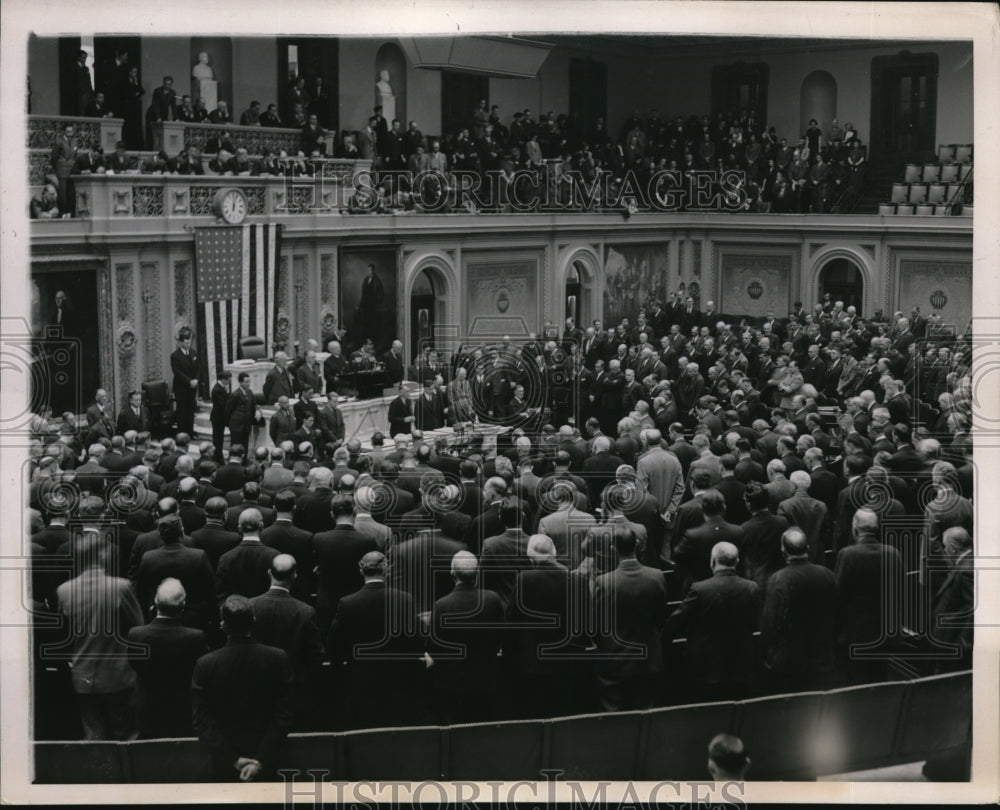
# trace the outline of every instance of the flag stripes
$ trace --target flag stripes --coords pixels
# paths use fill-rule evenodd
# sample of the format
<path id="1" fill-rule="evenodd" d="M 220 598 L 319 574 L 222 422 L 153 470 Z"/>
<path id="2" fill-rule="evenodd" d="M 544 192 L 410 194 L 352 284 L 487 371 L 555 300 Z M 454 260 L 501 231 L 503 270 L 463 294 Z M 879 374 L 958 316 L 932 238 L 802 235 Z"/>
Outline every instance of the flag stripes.
<path id="1" fill-rule="evenodd" d="M 197 328 L 200 351 L 205 360 L 208 388 L 214 384 L 218 371 L 239 358 L 239 339 L 248 336 L 261 337 L 269 354 L 275 328 L 280 226 L 275 224 L 249 224 L 240 227 L 220 228 L 200 228 L 195 231 L 197 318 Z"/>

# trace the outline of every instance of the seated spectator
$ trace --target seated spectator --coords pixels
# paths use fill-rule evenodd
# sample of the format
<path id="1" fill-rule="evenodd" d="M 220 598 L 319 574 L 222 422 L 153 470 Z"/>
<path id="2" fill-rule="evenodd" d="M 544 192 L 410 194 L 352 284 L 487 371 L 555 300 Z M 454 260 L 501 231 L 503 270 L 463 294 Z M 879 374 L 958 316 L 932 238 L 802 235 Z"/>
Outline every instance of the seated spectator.
<path id="1" fill-rule="evenodd" d="M 208 122 L 209 116 L 205 100 L 202 98 L 198 98 L 194 110 L 194 123 L 204 123 Z"/>
<path id="2" fill-rule="evenodd" d="M 304 153 L 311 156 L 317 151 L 320 155 L 325 155 L 326 149 L 325 137 L 326 133 L 320 124 L 316 115 L 310 115 L 306 126 L 302 129 L 301 136 L 301 145 Z"/>
<path id="3" fill-rule="evenodd" d="M 211 173 L 223 175 L 233 173 L 234 161 L 234 154 L 224 149 L 219 149 L 216 157 L 209 161 L 208 169 Z"/>
<path id="4" fill-rule="evenodd" d="M 114 117 L 114 112 L 108 106 L 105 96 L 103 92 L 98 91 L 95 95 L 93 99 L 88 105 L 85 114 L 86 117 L 95 118 L 101 118 Z"/>
<path id="5" fill-rule="evenodd" d="M 60 211 L 58 206 L 57 191 L 55 186 L 51 184 L 46 184 L 43 188 L 40 195 L 33 197 L 30 203 L 30 215 L 31 219 L 55 219 L 60 217 Z"/>
<path id="6" fill-rule="evenodd" d="M 197 122 L 196 112 L 190 95 L 183 95 L 180 106 L 176 110 L 176 120 L 193 123 Z"/>
<path id="7" fill-rule="evenodd" d="M 200 157 L 196 158 L 191 150 L 186 149 L 181 151 L 176 159 L 176 172 L 180 175 L 204 175 L 205 173 Z"/>
<path id="8" fill-rule="evenodd" d="M 79 150 L 75 161 L 72 168 L 72 174 L 101 174 L 105 172 L 105 166 L 103 149 L 97 146 L 95 149 L 83 148 Z"/>
<path id="9" fill-rule="evenodd" d="M 259 124 L 265 127 L 281 127 L 282 123 L 278 114 L 277 105 L 272 103 L 267 106 L 266 111 L 260 115 Z"/>
<path id="10" fill-rule="evenodd" d="M 160 150 L 153 158 L 145 162 L 142 167 L 142 173 L 149 174 L 168 174 L 175 173 L 171 162 L 164 151 Z"/>
<path id="11" fill-rule="evenodd" d="M 743 741 L 739 738 L 729 734 L 722 733 L 715 736 L 709 744 L 708 753 L 708 770 L 713 781 L 719 782 L 746 781 L 746 773 L 750 766 L 751 760 L 747 755 Z"/>
<path id="12" fill-rule="evenodd" d="M 122 140 L 117 142 L 115 152 L 105 159 L 105 167 L 108 172 L 121 173 L 136 171 L 136 159 L 128 154 L 126 150 L 126 142 Z"/>
<path id="13" fill-rule="evenodd" d="M 217 152 L 222 148 L 232 155 L 236 153 L 236 149 L 230 132 L 226 131 L 221 133 L 213 133 L 208 139 L 205 144 L 205 150 L 208 152 Z"/>
<path id="14" fill-rule="evenodd" d="M 250 104 L 249 108 L 242 113 L 240 117 L 240 126 L 261 126 L 260 102 L 254 99 Z"/>
<path id="15" fill-rule="evenodd" d="M 232 123 L 232 115 L 228 108 L 228 103 L 224 100 L 219 100 L 217 108 L 210 113 L 208 119 L 210 123 L 223 125 Z"/>

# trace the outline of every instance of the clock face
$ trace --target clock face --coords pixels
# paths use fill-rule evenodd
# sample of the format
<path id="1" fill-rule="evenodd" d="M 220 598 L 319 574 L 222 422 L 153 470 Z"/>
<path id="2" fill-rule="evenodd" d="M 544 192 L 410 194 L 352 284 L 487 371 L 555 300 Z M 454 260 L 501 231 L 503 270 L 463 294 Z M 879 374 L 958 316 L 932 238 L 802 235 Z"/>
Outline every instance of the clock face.
<path id="1" fill-rule="evenodd" d="M 248 211 L 246 198 L 240 190 L 236 189 L 227 189 L 221 196 L 218 207 L 218 213 L 227 224 L 238 224 L 243 222 L 247 215 Z"/>

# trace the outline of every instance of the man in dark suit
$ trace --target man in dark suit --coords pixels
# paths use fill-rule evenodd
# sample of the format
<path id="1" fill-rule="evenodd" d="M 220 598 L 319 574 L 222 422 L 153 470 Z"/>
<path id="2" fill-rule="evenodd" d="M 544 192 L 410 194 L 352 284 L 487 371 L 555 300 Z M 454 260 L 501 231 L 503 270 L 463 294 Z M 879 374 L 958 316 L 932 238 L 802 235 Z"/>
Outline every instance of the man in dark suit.
<path id="1" fill-rule="evenodd" d="M 773 573 L 783 567 L 780 538 L 789 525 L 786 519 L 773 514 L 768 510 L 769 493 L 760 483 L 754 482 L 747 486 L 746 498 L 751 517 L 740 526 L 743 531 L 743 544 L 741 550 L 745 576 L 759 585 L 763 594 L 766 589 L 768 580 Z"/>
<path id="2" fill-rule="evenodd" d="M 230 447 L 228 461 L 217 469 L 213 478 L 213 482 L 216 488 L 225 493 L 241 488 L 247 479 L 244 465 L 246 449 L 245 445 L 233 442 Z"/>
<path id="3" fill-rule="evenodd" d="M 722 494 L 725 500 L 725 516 L 729 522 L 739 525 L 746 521 L 750 516 L 745 499 L 746 485 L 735 476 L 736 457 L 730 453 L 725 453 L 719 458 L 722 469 L 722 480 L 713 487 Z"/>
<path id="4" fill-rule="evenodd" d="M 333 520 L 330 513 L 330 505 L 333 497 L 332 482 L 332 473 L 327 467 L 315 467 L 308 473 L 310 489 L 296 498 L 296 508 L 293 515 L 293 521 L 296 526 L 312 533 L 325 531 L 333 527 Z"/>
<path id="5" fill-rule="evenodd" d="M 200 361 L 192 345 L 192 331 L 187 327 L 183 327 L 178 334 L 178 347 L 171 355 L 171 367 L 173 375 L 172 389 L 174 394 L 177 426 L 178 432 L 192 434 L 194 429 L 194 421 L 197 404 L 196 395 L 200 370 Z"/>
<path id="6" fill-rule="evenodd" d="M 324 632 L 329 628 L 339 601 L 344 597 L 358 590 L 363 584 L 358 571 L 358 562 L 368 552 L 377 550 L 377 544 L 372 538 L 354 529 L 354 508 L 351 498 L 339 494 L 330 501 L 330 513 L 334 522 L 334 529 L 317 533 L 313 536 L 313 550 L 319 577 L 316 607 L 320 630 Z"/>
<path id="7" fill-rule="evenodd" d="M 204 550 L 207 555 L 213 571 L 217 569 L 218 563 L 222 555 L 239 545 L 241 538 L 238 532 L 227 530 L 224 525 L 224 519 L 228 505 L 224 497 L 211 497 L 205 503 L 204 508 L 206 521 L 204 526 L 192 532 L 191 537 L 192 547 Z"/>
<path id="8" fill-rule="evenodd" d="M 231 445 L 238 444 L 249 448 L 251 430 L 255 424 L 261 424 L 263 419 L 262 414 L 256 402 L 255 396 L 251 389 L 251 379 L 249 373 L 241 371 L 238 377 L 238 387 L 229 397 L 226 407 L 226 414 L 227 424 L 229 428 Z"/>
<path id="9" fill-rule="evenodd" d="M 948 645 L 948 652 L 943 650 L 937 665 L 938 670 L 944 672 L 970 668 L 974 636 L 975 576 L 972 535 L 964 527 L 954 526 L 945 530 L 943 536 L 943 547 L 952 567 L 934 596 L 930 636 L 939 645 Z"/>
<path id="10" fill-rule="evenodd" d="M 410 434 L 415 420 L 414 405 L 416 390 L 413 386 L 407 386 L 390 404 L 388 409 L 389 433 L 392 437 L 401 434 Z"/>
<path id="11" fill-rule="evenodd" d="M 574 626 L 585 613 L 589 602 L 588 579 L 580 574 L 572 573 L 557 560 L 556 548 L 551 538 L 542 534 L 530 536 L 527 553 L 533 567 L 518 572 L 513 597 L 507 609 L 507 618 L 512 627 L 509 643 L 504 647 L 504 657 L 516 676 L 517 708 L 522 716 L 530 717 L 576 714 L 584 678 L 579 670 L 580 657 L 583 652 L 583 639 L 574 636 Z"/>
<path id="12" fill-rule="evenodd" d="M 665 582 L 661 572 L 641 565 L 636 559 L 636 536 L 631 530 L 615 533 L 614 542 L 618 558 L 617 568 L 596 578 L 593 591 L 593 607 L 596 616 L 608 617 L 611 627 L 601 628 L 595 639 L 597 646 L 596 667 L 601 705 L 606 712 L 648 708 L 656 698 L 655 681 L 664 668 L 661 637 L 666 617 L 667 598 Z"/>
<path id="13" fill-rule="evenodd" d="M 838 589 L 839 614 L 838 619 L 838 639 L 840 663 L 846 680 L 851 683 L 867 683 L 885 680 L 889 651 L 880 656 L 874 646 L 894 629 L 887 623 L 888 617 L 902 615 L 902 595 L 904 586 L 902 557 L 896 549 L 880 542 L 880 520 L 870 509 L 858 509 L 852 520 L 853 544 L 841 549 L 837 555 L 834 571 Z"/>
<path id="14" fill-rule="evenodd" d="M 262 542 L 284 554 L 293 557 L 297 565 L 297 572 L 292 584 L 292 594 L 297 598 L 311 603 L 315 583 L 313 553 L 313 533 L 297 527 L 293 524 L 293 513 L 297 502 L 293 490 L 285 489 L 276 493 L 273 504 L 277 519 L 260 533 Z"/>
<path id="15" fill-rule="evenodd" d="M 216 571 L 216 591 L 219 602 L 232 594 L 238 594 L 249 599 L 266 591 L 269 586 L 269 570 L 274 557 L 279 554 L 276 550 L 263 544 L 259 538 L 263 523 L 260 512 L 256 509 L 250 508 L 241 513 L 239 519 L 239 531 L 242 537 L 240 544 L 221 556 Z"/>
<path id="16" fill-rule="evenodd" d="M 110 440 L 115 434 L 115 421 L 108 395 L 104 389 L 97 389 L 95 396 L 95 402 L 87 408 L 86 415 L 88 427 L 87 440 L 92 443 L 102 438 Z"/>
<path id="17" fill-rule="evenodd" d="M 711 552 L 717 542 L 730 542 L 738 548 L 742 545 L 743 532 L 740 527 L 725 521 L 725 500 L 721 493 L 713 489 L 701 493 L 700 500 L 704 521 L 699 525 L 687 529 L 674 550 L 673 557 L 675 564 L 684 577 L 683 591 L 693 583 L 712 577 Z"/>
<path id="18" fill-rule="evenodd" d="M 431 620 L 431 634 L 428 643 L 429 652 L 436 663 L 432 671 L 437 721 L 447 724 L 486 721 L 496 716 L 500 677 L 497 656 L 505 640 L 503 603 L 495 592 L 478 587 L 478 564 L 474 555 L 466 551 L 459 551 L 451 559 L 451 570 L 454 586 L 452 592 L 434 601 Z"/>
<path id="19" fill-rule="evenodd" d="M 260 515 L 265 527 L 272 525 L 276 518 L 275 510 L 260 503 L 261 495 L 260 485 L 255 481 L 247 481 L 240 489 L 241 498 L 239 502 L 231 506 L 227 510 L 224 521 L 226 528 L 231 531 L 236 530 L 240 515 L 248 509 L 256 509 Z"/>
<path id="20" fill-rule="evenodd" d="M 192 678 L 193 722 L 198 737 L 210 748 L 213 774 L 216 779 L 248 781 L 275 773 L 282 746 L 293 721 L 292 691 L 294 687 L 294 674 L 287 653 L 283 650 L 251 640 L 254 617 L 253 608 L 248 599 L 233 594 L 225 600 L 220 611 L 222 627 L 227 637 L 226 647 L 201 657 L 196 664 Z"/>
<path id="21" fill-rule="evenodd" d="M 400 383 L 405 378 L 405 364 L 403 356 L 403 346 L 400 341 L 394 340 L 391 345 L 390 349 L 383 355 L 381 359 L 384 365 L 388 380 L 393 385 Z"/>
<path id="22" fill-rule="evenodd" d="M 341 714 L 349 728 L 404 725 L 422 716 L 419 695 L 426 667 L 420 657 L 422 649 L 417 630 L 416 612 L 412 597 L 407 593 L 388 586 L 385 555 L 371 550 L 355 562 L 355 570 L 360 570 L 363 585 L 340 599 L 325 643 L 336 673 L 342 671 L 340 694 L 346 702 Z"/>
<path id="23" fill-rule="evenodd" d="M 487 538 L 483 541 L 479 564 L 482 571 L 482 588 L 496 592 L 500 596 L 505 608 L 512 596 L 517 572 L 530 566 L 527 556 L 528 537 L 523 530 L 523 519 L 521 505 L 517 499 L 507 498 L 501 502 L 498 512 L 500 522 L 504 528 L 504 533 Z"/>
<path id="24" fill-rule="evenodd" d="M 265 404 L 274 404 L 282 396 L 291 398 L 297 389 L 293 377 L 288 368 L 288 356 L 284 351 L 274 353 L 274 367 L 267 372 L 262 392 Z"/>
<path id="25" fill-rule="evenodd" d="M 181 620 L 186 608 L 186 592 L 180 580 L 166 577 L 158 586 L 155 595 L 155 618 L 147 624 L 134 627 L 128 631 L 127 639 L 130 644 L 129 661 L 137 676 L 138 684 L 137 705 L 140 738 L 188 737 L 193 735 L 192 718 L 191 681 L 196 661 L 209 651 L 204 632 L 184 625 Z"/>
<path id="26" fill-rule="evenodd" d="M 787 565 L 770 577 L 767 584 L 761 626 L 765 655 L 765 662 L 772 688 L 778 692 L 829 689 L 834 681 L 836 654 L 836 637 L 838 598 L 836 581 L 830 569 L 809 562 L 807 537 L 799 528 L 791 527 L 781 535 L 781 549 Z"/>
<path id="27" fill-rule="evenodd" d="M 295 702 L 296 727 L 304 729 L 317 728 L 314 721 L 315 707 L 312 703 L 312 694 L 318 686 L 316 679 L 322 654 L 322 645 L 314 608 L 293 596 L 297 574 L 296 560 L 289 554 L 280 554 L 272 560 L 270 571 L 271 586 L 267 592 L 251 599 L 255 617 L 252 635 L 256 641 L 282 649 L 288 654 L 295 676 Z"/>
<path id="28" fill-rule="evenodd" d="M 214 458 L 217 463 L 222 463 L 225 430 L 227 425 L 226 407 L 230 393 L 232 373 L 222 368 L 217 374 L 217 379 L 211 391 L 212 408 L 210 414 L 210 420 L 212 427 L 212 441 L 215 449 Z"/>
<path id="29" fill-rule="evenodd" d="M 760 608 L 760 592 L 756 583 L 739 577 L 736 572 L 739 556 L 737 547 L 730 542 L 719 542 L 712 548 L 710 561 L 712 576 L 691 585 L 684 600 L 669 618 L 667 625 L 668 633 L 675 638 L 687 637 L 685 656 L 687 666 L 689 699 L 696 702 L 740 699 L 749 693 L 754 667 L 747 665 L 756 659 L 753 634 L 757 631 Z"/>
<path id="30" fill-rule="evenodd" d="M 423 390 L 414 403 L 414 425 L 419 429 L 425 431 L 438 429 L 444 426 L 444 416 L 442 410 L 441 401 L 432 387 L 433 379 L 429 377 L 423 380 Z"/>
<path id="31" fill-rule="evenodd" d="M 124 435 L 127 431 L 146 432 L 150 430 L 150 418 L 148 409 L 142 402 L 142 393 L 138 391 L 129 391 L 129 404 L 119 412 L 116 428 L 118 434 Z"/>
<path id="32" fill-rule="evenodd" d="M 825 504 L 809 495 L 813 480 L 808 473 L 802 470 L 797 470 L 791 473 L 790 480 L 794 490 L 793 495 L 780 503 L 776 512 L 777 516 L 785 518 L 791 526 L 797 526 L 806 534 L 809 550 L 809 558 L 812 563 L 826 564 L 823 530 L 828 516 Z"/>
<path id="33" fill-rule="evenodd" d="M 207 519 L 203 508 L 198 506 L 197 501 L 199 486 L 198 482 L 191 476 L 186 476 L 180 480 L 176 490 L 176 496 L 179 502 L 178 513 L 183 524 L 184 534 L 189 536 L 196 530 L 204 526 Z"/>
<path id="34" fill-rule="evenodd" d="M 214 577 L 207 555 L 203 550 L 186 546 L 181 542 L 184 535 L 182 523 L 178 515 L 167 515 L 158 520 L 157 527 L 162 543 L 161 547 L 149 551 L 141 557 L 136 577 L 136 591 L 141 607 L 148 612 L 152 611 L 154 596 L 159 585 L 164 579 L 171 577 L 180 581 L 187 596 L 184 610 L 180 617 L 185 626 L 206 629 L 214 611 Z"/>

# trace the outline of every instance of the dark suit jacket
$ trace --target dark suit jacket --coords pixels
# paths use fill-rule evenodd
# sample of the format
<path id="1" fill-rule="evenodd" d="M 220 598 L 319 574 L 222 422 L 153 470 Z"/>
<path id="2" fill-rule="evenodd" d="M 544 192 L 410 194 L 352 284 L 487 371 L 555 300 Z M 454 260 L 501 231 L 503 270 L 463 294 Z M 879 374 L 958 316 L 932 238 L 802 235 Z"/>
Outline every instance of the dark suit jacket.
<path id="1" fill-rule="evenodd" d="M 140 405 L 140 415 L 138 417 L 130 406 L 119 412 L 116 429 L 118 434 L 123 434 L 128 430 L 134 430 L 138 432 L 148 431 L 150 428 L 150 418 L 148 408 L 144 405 Z"/>
<path id="2" fill-rule="evenodd" d="M 223 554 L 239 545 L 241 537 L 238 533 L 225 529 L 221 523 L 213 521 L 191 533 L 191 541 L 192 547 L 204 550 L 207 555 L 213 571 L 217 568 L 219 560 Z"/>
<path id="3" fill-rule="evenodd" d="M 435 662 L 433 677 L 440 691 L 448 695 L 491 694 L 497 690 L 500 672 L 497 654 L 505 642 L 504 608 L 501 598 L 494 591 L 456 582 L 452 592 L 436 600 L 433 606 L 431 638 L 428 643 L 429 652 Z"/>
<path id="4" fill-rule="evenodd" d="M 297 564 L 297 578 L 292 587 L 292 595 L 308 603 L 315 591 L 316 578 L 314 572 L 315 565 L 313 551 L 313 534 L 307 530 L 301 529 L 285 519 L 278 519 L 271 525 L 262 530 L 260 535 L 262 543 L 276 549 L 279 553 L 293 555 Z"/>
<path id="5" fill-rule="evenodd" d="M 192 719 L 191 680 L 196 661 L 208 652 L 208 645 L 203 631 L 184 626 L 178 619 L 159 617 L 153 619 L 149 624 L 137 626 L 129 630 L 127 638 L 131 645 L 145 645 L 146 650 L 130 649 L 130 663 L 138 678 L 137 706 L 140 735 L 144 738 L 169 737 L 187 737 L 193 734 Z"/>
<path id="6" fill-rule="evenodd" d="M 346 661 L 346 670 L 342 688 L 349 697 L 348 712 L 360 726 L 397 725 L 408 722 L 417 714 L 416 685 L 420 683 L 425 666 L 420 657 L 422 645 L 416 630 L 416 612 L 412 597 L 408 593 L 386 586 L 384 582 L 369 581 L 355 592 L 344 596 L 339 602 L 326 641 L 326 648 L 335 667 Z"/>
<path id="7" fill-rule="evenodd" d="M 213 482 L 214 486 L 223 492 L 227 492 L 241 488 L 246 481 L 245 467 L 242 464 L 230 461 L 219 467 L 213 478 Z"/>
<path id="8" fill-rule="evenodd" d="M 282 371 L 276 364 L 267 374 L 263 388 L 264 403 L 273 404 L 282 396 L 286 396 L 291 400 L 295 395 L 297 387 L 288 366 Z"/>
<path id="9" fill-rule="evenodd" d="M 320 663 L 322 647 L 315 611 L 311 606 L 297 599 L 284 589 L 272 586 L 268 591 L 250 600 L 254 608 L 255 619 L 252 632 L 253 638 L 259 642 L 283 649 L 288 655 L 297 678 L 301 679 L 309 670 Z"/>
<path id="10" fill-rule="evenodd" d="M 789 677 L 828 674 L 834 669 L 838 599 L 836 580 L 828 568 L 800 559 L 791 561 L 768 579 L 761 626 L 767 664 L 772 671 Z"/>
<path id="11" fill-rule="evenodd" d="M 552 655 L 572 655 L 574 649 L 573 620 L 582 617 L 589 608 L 588 578 L 571 572 L 563 565 L 554 562 L 541 564 L 519 572 L 515 581 L 514 595 L 507 608 L 508 622 L 518 627 L 512 627 L 509 648 L 504 651 L 505 658 L 509 653 L 513 659 L 512 663 L 522 675 L 555 674 L 563 669 Z"/>
<path id="12" fill-rule="evenodd" d="M 971 553 L 967 553 L 956 561 L 952 569 L 936 593 L 933 608 L 930 635 L 939 642 L 958 645 L 961 651 L 961 658 L 954 664 L 960 667 L 969 663 L 972 650 L 974 632 L 972 612 L 975 606 L 974 587 L 975 583 L 974 560 Z"/>
<path id="13" fill-rule="evenodd" d="M 296 505 L 292 520 L 296 526 L 312 533 L 327 531 L 333 527 L 333 519 L 330 513 L 330 509 L 333 493 L 331 489 L 323 488 L 308 491 L 296 500 Z"/>
<path id="14" fill-rule="evenodd" d="M 190 387 L 191 380 L 197 379 L 200 371 L 200 363 L 196 352 L 192 350 L 186 357 L 179 347 L 170 356 L 173 375 L 172 389 L 176 400 L 186 400 L 193 403 L 195 399 L 195 390 Z"/>
<path id="15" fill-rule="evenodd" d="M 714 488 L 722 494 L 725 500 L 726 506 L 725 516 L 727 521 L 738 526 L 749 519 L 750 515 L 744 497 L 746 488 L 745 484 L 733 476 L 721 480 Z"/>
<path id="16" fill-rule="evenodd" d="M 352 525 L 346 524 L 314 535 L 313 540 L 314 557 L 318 570 L 317 612 L 321 630 L 325 630 L 329 625 L 338 603 L 343 597 L 355 592 L 363 586 L 363 579 L 358 566 L 362 557 L 367 553 L 379 549 L 375 540 L 358 532 Z"/>
<path id="17" fill-rule="evenodd" d="M 440 529 L 434 528 L 390 547 L 389 554 L 390 585 L 411 594 L 418 612 L 430 611 L 436 600 L 451 591 L 453 582 L 450 572 L 450 562 L 456 553 L 466 549 L 466 545 L 444 534 Z"/>
<path id="18" fill-rule="evenodd" d="M 765 510 L 754 515 L 741 525 L 743 532 L 743 545 L 741 549 L 741 564 L 747 578 L 757 583 L 763 592 L 771 575 L 785 565 L 781 549 L 781 535 L 789 525 L 786 519 L 772 514 Z"/>
<path id="19" fill-rule="evenodd" d="M 265 527 L 273 524 L 276 518 L 276 512 L 270 507 L 263 506 L 258 502 L 251 502 L 243 501 L 235 505 L 229 507 L 226 512 L 224 522 L 225 527 L 230 531 L 236 531 L 238 527 L 239 516 L 245 511 L 252 508 L 257 510 L 260 514 Z"/>
<path id="20" fill-rule="evenodd" d="M 232 434 L 241 434 L 249 432 L 254 424 L 254 416 L 257 405 L 256 398 L 252 391 L 245 391 L 239 387 L 230 394 L 227 402 L 226 411 L 227 424 Z"/>
<path id="21" fill-rule="evenodd" d="M 732 542 L 739 550 L 743 541 L 743 530 L 738 526 L 727 522 L 718 516 L 705 517 L 703 524 L 687 529 L 673 553 L 673 558 L 679 570 L 683 573 L 688 584 L 710 578 L 712 574 L 710 562 L 712 547 L 719 542 Z"/>
<path id="22" fill-rule="evenodd" d="M 410 434 L 412 424 L 404 421 L 406 417 L 414 415 L 411 403 L 407 397 L 399 396 L 390 403 L 388 411 L 389 427 L 390 436 L 394 436 L 398 434 Z"/>
<path id="23" fill-rule="evenodd" d="M 257 759 L 264 768 L 272 767 L 291 725 L 293 717 L 292 704 L 293 670 L 287 654 L 282 650 L 244 638 L 230 638 L 222 649 L 209 653 L 198 660 L 192 677 L 193 723 L 198 737 L 210 748 L 215 771 L 236 774 L 233 765 L 240 755 Z"/>
<path id="24" fill-rule="evenodd" d="M 239 545 L 222 555 L 219 561 L 216 572 L 216 589 L 218 601 L 234 593 L 250 598 L 266 592 L 270 586 L 269 568 L 273 560 L 279 554 L 276 550 L 258 541 L 242 539 Z"/>
<path id="25" fill-rule="evenodd" d="M 174 577 L 182 583 L 187 595 L 182 621 L 187 626 L 205 628 L 214 616 L 214 576 L 207 556 L 204 551 L 178 543 L 151 550 L 142 556 L 137 573 L 136 590 L 140 605 L 149 616 L 156 615 L 153 606 L 156 589 L 165 578 Z"/>
<path id="26" fill-rule="evenodd" d="M 515 580 L 518 572 L 531 566 L 527 553 L 528 535 L 519 529 L 508 529 L 502 533 L 484 540 L 480 557 L 480 572 L 482 588 L 496 592 L 501 598 L 505 607 L 512 597 Z"/>
<path id="27" fill-rule="evenodd" d="M 753 635 L 758 628 L 758 618 L 760 611 L 760 590 L 755 583 L 737 576 L 734 570 L 724 569 L 713 573 L 711 577 L 692 584 L 684 600 L 668 620 L 668 631 L 674 638 L 687 637 L 685 656 L 691 683 L 742 683 L 751 679 L 756 658 Z"/>
<path id="28" fill-rule="evenodd" d="M 837 555 L 835 570 L 839 603 L 838 640 L 845 644 L 877 642 L 888 627 L 886 616 L 897 614 L 902 610 L 903 564 L 900 553 L 893 547 L 874 541 L 865 541 L 842 548 Z"/>
<path id="29" fill-rule="evenodd" d="M 596 662 L 597 671 L 607 677 L 625 678 L 661 672 L 664 666 L 661 636 L 666 617 L 667 599 L 665 581 L 660 571 L 641 565 L 633 558 L 627 558 L 619 561 L 617 569 L 596 577 L 593 594 L 595 616 L 610 616 L 612 627 L 596 636 L 597 651 Z"/>

